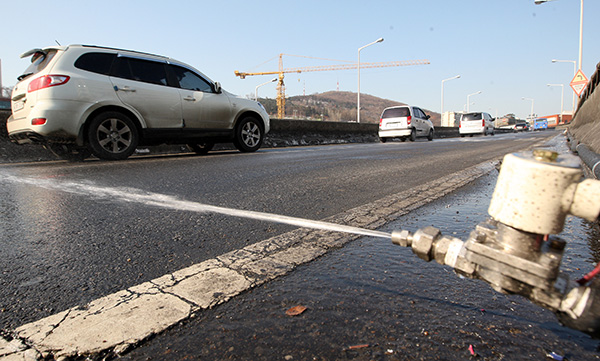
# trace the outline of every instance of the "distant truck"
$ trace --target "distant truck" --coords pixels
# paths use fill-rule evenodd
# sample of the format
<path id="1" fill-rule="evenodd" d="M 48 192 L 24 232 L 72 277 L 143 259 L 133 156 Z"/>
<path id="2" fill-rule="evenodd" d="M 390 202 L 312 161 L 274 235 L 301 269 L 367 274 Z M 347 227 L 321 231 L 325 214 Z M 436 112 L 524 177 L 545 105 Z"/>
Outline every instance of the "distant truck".
<path id="1" fill-rule="evenodd" d="M 548 127 L 549 128 L 554 128 L 558 125 L 559 121 L 559 115 L 555 115 L 551 116 L 546 116 L 545 118 L 547 119 Z"/>
<path id="2" fill-rule="evenodd" d="M 567 113 L 565 114 L 560 115 L 562 114 L 545 115 L 541 117 L 548 119 L 548 128 L 553 128 L 559 125 L 568 124 L 570 123 L 572 119 L 572 115 Z"/>
<path id="3" fill-rule="evenodd" d="M 534 121 L 534 131 L 538 131 L 547 130 L 548 128 L 548 120 L 545 118 L 536 118 Z"/>
<path id="4" fill-rule="evenodd" d="M 520 119 L 512 118 L 497 118 L 495 122 L 495 128 L 498 129 L 507 130 L 515 132 L 524 131 L 528 130 L 526 121 Z"/>

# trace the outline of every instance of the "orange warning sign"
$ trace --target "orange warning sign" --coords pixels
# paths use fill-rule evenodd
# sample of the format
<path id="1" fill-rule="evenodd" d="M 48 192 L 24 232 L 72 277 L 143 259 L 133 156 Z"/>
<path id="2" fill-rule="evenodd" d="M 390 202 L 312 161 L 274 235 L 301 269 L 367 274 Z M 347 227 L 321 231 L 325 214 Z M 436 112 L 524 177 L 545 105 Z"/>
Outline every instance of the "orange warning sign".
<path id="1" fill-rule="evenodd" d="M 579 69 L 570 83 L 570 85 L 577 95 L 577 96 L 581 96 L 582 93 L 586 86 L 588 82 L 587 78 L 580 69 Z"/>

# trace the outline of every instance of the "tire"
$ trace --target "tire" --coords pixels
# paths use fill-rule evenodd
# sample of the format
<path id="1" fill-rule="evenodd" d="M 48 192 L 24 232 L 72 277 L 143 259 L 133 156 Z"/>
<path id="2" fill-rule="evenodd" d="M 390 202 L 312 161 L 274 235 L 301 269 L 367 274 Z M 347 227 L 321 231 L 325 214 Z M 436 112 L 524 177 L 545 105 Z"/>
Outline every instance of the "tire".
<path id="1" fill-rule="evenodd" d="M 400 138 L 402 142 L 405 142 L 407 139 L 407 137 L 402 137 Z"/>
<path id="2" fill-rule="evenodd" d="M 244 117 L 236 126 L 234 132 L 234 145 L 240 152 L 253 152 L 259 149 L 264 139 L 264 135 L 263 124 L 254 117 Z"/>
<path id="3" fill-rule="evenodd" d="M 387 139 L 388 138 L 380 138 L 381 143 L 386 143 Z"/>
<path id="4" fill-rule="evenodd" d="M 427 137 L 428 140 L 431 141 L 434 139 L 434 133 L 433 129 L 431 129 Z"/>
<path id="5" fill-rule="evenodd" d="M 412 143 L 413 142 L 416 140 L 416 132 L 415 128 L 412 128 L 411 131 L 409 139 Z"/>
<path id="6" fill-rule="evenodd" d="M 119 112 L 110 111 L 97 115 L 91 122 L 88 128 L 87 135 L 87 139 L 91 150 L 94 155 L 101 159 L 110 160 L 122 160 L 128 158 L 135 150 L 138 144 L 139 140 L 138 130 L 133 121 L 127 116 Z"/>
<path id="7" fill-rule="evenodd" d="M 212 150 L 215 144 L 212 142 L 198 142 L 200 143 L 187 144 L 188 149 L 189 149 L 197 154 L 201 155 L 205 155 Z"/>

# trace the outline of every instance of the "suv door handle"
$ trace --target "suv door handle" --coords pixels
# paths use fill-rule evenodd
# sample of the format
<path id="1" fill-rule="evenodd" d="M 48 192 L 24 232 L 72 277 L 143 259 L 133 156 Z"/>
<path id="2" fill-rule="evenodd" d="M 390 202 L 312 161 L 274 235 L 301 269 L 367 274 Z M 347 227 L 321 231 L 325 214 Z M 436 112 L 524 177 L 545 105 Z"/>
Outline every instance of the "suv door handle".
<path id="1" fill-rule="evenodd" d="M 196 101 L 195 97 L 191 96 L 187 96 L 183 98 L 184 100 L 189 101 Z"/>
<path id="2" fill-rule="evenodd" d="M 136 92 L 136 89 L 132 88 L 131 88 L 127 86 L 122 87 L 122 88 L 115 85 L 114 88 L 115 91 L 133 92 Z"/>

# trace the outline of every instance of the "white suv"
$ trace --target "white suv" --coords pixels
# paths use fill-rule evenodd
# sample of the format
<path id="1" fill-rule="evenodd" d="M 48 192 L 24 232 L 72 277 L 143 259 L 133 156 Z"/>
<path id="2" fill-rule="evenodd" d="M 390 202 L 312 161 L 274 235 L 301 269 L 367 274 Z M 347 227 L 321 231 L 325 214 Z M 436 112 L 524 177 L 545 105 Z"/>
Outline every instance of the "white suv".
<path id="1" fill-rule="evenodd" d="M 419 107 L 408 106 L 398 106 L 386 108 L 382 113 L 380 120 L 378 134 L 381 141 L 385 143 L 388 139 L 399 138 L 404 142 L 407 138 L 414 142 L 417 137 L 426 137 L 431 141 L 434 137 L 434 128 L 433 123 L 429 120 L 430 116 L 425 114 Z"/>
<path id="2" fill-rule="evenodd" d="M 270 126 L 269 117 L 262 105 L 254 101 L 240 98 L 222 90 L 218 82 L 214 82 L 193 67 L 167 57 L 126 50 L 84 45 L 71 45 L 34 49 L 20 56 L 31 57 L 31 64 L 19 78 L 12 94 L 12 115 L 7 122 L 9 137 L 15 143 L 22 144 L 35 142 L 44 144 L 64 158 L 84 158 L 92 153 L 102 159 L 118 160 L 129 157 L 138 145 L 173 144 L 186 144 L 197 153 L 206 154 L 217 142 L 232 142 L 240 151 L 251 152 L 259 149 Z"/>

